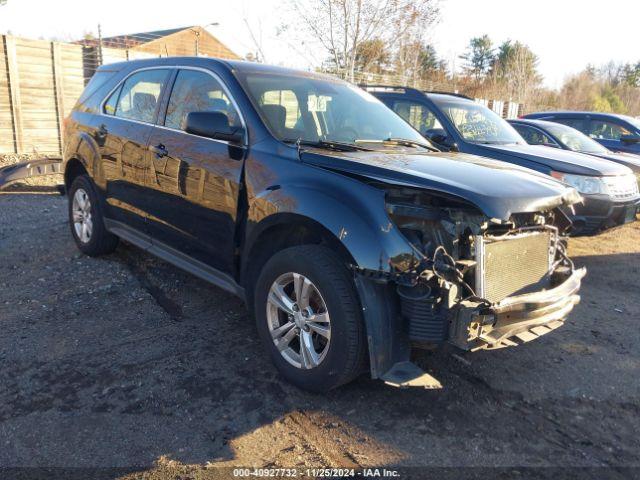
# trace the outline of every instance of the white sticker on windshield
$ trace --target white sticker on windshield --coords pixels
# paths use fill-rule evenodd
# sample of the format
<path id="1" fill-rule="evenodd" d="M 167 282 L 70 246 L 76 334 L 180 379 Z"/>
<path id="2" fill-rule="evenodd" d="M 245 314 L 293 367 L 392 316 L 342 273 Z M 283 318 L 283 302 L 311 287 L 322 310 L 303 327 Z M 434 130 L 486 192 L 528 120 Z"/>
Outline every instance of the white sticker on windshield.
<path id="1" fill-rule="evenodd" d="M 326 96 L 322 95 L 308 95 L 307 107 L 309 112 L 326 112 L 327 108 L 327 102 L 331 100 L 331 97 Z"/>

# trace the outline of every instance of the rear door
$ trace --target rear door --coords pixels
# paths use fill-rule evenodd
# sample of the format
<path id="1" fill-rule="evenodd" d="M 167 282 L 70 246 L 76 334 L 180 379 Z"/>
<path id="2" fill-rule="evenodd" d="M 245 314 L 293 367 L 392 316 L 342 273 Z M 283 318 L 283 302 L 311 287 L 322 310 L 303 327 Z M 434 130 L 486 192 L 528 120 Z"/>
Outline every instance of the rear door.
<path id="1" fill-rule="evenodd" d="M 105 176 L 107 211 L 108 218 L 146 234 L 147 199 L 145 178 L 147 142 L 154 122 L 157 117 L 160 97 L 172 70 L 164 68 L 152 68 L 131 73 L 105 100 L 96 133 L 101 150 L 102 170 Z"/>
<path id="2" fill-rule="evenodd" d="M 227 115 L 231 125 L 244 125 L 239 112 L 225 86 L 215 74 L 207 70 L 183 68 L 178 70 L 169 97 L 166 110 L 160 117 L 157 126 L 153 128 L 149 141 L 147 187 L 148 195 L 149 229 L 153 243 L 184 253 L 197 260 L 224 273 L 231 273 L 233 269 L 235 231 L 245 147 L 230 144 L 225 141 L 201 137 L 186 133 L 182 129 L 182 122 L 188 112 L 205 111 L 220 111 Z"/>

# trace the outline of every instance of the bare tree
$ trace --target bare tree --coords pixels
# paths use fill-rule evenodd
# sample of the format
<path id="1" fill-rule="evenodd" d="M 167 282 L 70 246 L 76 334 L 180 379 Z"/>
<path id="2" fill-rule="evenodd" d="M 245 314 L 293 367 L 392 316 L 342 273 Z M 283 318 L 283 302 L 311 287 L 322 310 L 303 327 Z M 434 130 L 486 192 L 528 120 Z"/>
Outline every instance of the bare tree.
<path id="1" fill-rule="evenodd" d="M 437 0 L 292 0 L 293 11 L 304 23 L 306 32 L 318 42 L 330 57 L 330 61 L 337 74 L 349 80 L 353 81 L 360 48 L 365 43 L 376 39 L 384 42 L 388 49 L 395 47 L 401 39 L 405 38 L 407 32 L 413 28 L 424 28 L 433 23 L 439 14 Z"/>

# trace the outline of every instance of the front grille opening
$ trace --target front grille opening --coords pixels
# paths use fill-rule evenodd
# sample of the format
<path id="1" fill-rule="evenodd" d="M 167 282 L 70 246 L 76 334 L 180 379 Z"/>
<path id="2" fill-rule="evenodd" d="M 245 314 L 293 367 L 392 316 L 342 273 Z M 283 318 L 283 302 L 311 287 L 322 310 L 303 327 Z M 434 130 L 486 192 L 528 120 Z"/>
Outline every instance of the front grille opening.
<path id="1" fill-rule="evenodd" d="M 476 288 L 478 295 L 492 302 L 498 302 L 510 296 L 534 292 L 549 288 L 551 277 L 550 272 L 553 260 L 552 235 L 550 231 L 536 231 L 498 237 L 476 237 Z"/>

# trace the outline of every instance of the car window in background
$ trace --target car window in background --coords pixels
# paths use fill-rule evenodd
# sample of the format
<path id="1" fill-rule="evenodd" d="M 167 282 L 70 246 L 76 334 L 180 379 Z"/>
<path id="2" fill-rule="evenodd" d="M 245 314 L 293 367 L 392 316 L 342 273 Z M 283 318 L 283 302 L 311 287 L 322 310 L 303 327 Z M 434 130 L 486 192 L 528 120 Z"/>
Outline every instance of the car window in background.
<path id="1" fill-rule="evenodd" d="M 591 138 L 607 140 L 619 140 L 624 135 L 628 135 L 633 133 L 621 125 L 609 121 L 595 120 L 591 120 L 589 124 L 589 128 L 587 133 Z"/>
<path id="2" fill-rule="evenodd" d="M 551 121 L 565 125 L 578 130 L 584 133 L 587 129 L 587 121 L 583 119 L 572 118 L 554 117 Z"/>
<path id="3" fill-rule="evenodd" d="M 414 128 L 424 135 L 430 130 L 435 129 L 444 129 L 433 113 L 425 106 L 417 102 L 403 101 L 398 101 L 394 103 L 394 111 L 406 121 Z"/>
<path id="4" fill-rule="evenodd" d="M 473 143 L 492 144 L 524 144 L 523 139 L 511 125 L 491 110 L 481 105 L 470 102 L 451 102 L 444 100 L 433 100 L 448 117 L 465 140 Z"/>
<path id="5" fill-rule="evenodd" d="M 119 93 L 118 100 L 115 106 L 114 115 L 118 117 L 149 123 L 153 122 L 157 103 L 164 84 L 168 76 L 169 70 L 159 69 L 151 69 L 142 71 L 131 75 L 124 83 L 119 92 L 117 90 L 114 94 Z M 109 98 L 105 107 L 111 104 L 112 98 Z M 105 113 L 110 113 L 106 107 Z"/>
<path id="6" fill-rule="evenodd" d="M 621 117 L 627 122 L 639 132 L 640 132 L 640 119 L 628 116 L 625 116 L 627 115 Z"/>
<path id="7" fill-rule="evenodd" d="M 390 138 L 402 138 L 422 143 L 426 140 L 372 95 L 345 82 L 313 74 L 303 75 L 254 73 L 250 72 L 236 72 L 238 78 L 263 120 L 276 137 L 284 141 L 297 141 L 316 142 L 321 141 L 354 142 L 364 140 L 381 141 Z"/>
<path id="8" fill-rule="evenodd" d="M 560 124 L 551 124 L 546 127 L 548 131 L 558 139 L 571 150 L 580 152 L 605 154 L 609 151 L 600 144 L 579 131 L 570 127 Z"/>
<path id="9" fill-rule="evenodd" d="M 173 85 L 165 118 L 164 125 L 170 128 L 181 129 L 183 121 L 188 113 L 206 111 L 221 112 L 228 116 L 230 126 L 240 126 L 239 115 L 218 81 L 212 76 L 204 72 L 191 70 L 180 70 Z"/>
<path id="10" fill-rule="evenodd" d="M 519 124 L 513 125 L 513 126 L 518 133 L 526 140 L 528 144 L 536 145 L 540 145 L 551 146 L 557 147 L 559 145 L 556 142 L 543 132 L 536 128 Z"/>

